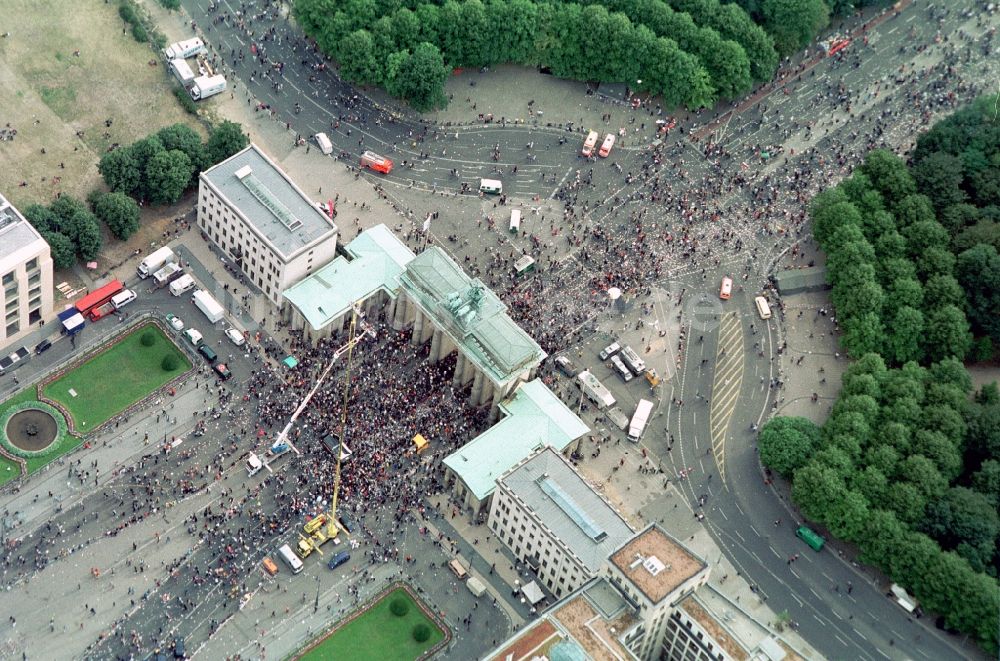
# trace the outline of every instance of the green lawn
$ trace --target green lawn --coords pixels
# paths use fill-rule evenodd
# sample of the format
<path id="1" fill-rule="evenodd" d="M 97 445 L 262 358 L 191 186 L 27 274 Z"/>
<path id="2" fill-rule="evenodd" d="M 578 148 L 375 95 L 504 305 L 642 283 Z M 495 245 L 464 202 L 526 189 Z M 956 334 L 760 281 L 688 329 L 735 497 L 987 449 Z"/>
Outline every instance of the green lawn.
<path id="1" fill-rule="evenodd" d="M 145 324 L 120 339 L 107 349 L 44 388 L 45 396 L 62 404 L 71 415 L 79 432 L 86 433 L 127 408 L 191 367 L 191 362 L 154 324 Z M 161 363 L 167 354 L 175 354 L 181 366 L 169 373 L 162 369 Z M 154 333 L 156 340 L 151 347 L 143 346 L 139 340 L 147 329 Z M 69 393 L 70 388 L 76 392 L 76 398 Z"/>
<path id="2" fill-rule="evenodd" d="M 412 661 L 443 639 L 444 634 L 432 620 L 428 619 L 405 590 L 397 589 L 388 594 L 376 603 L 367 611 L 339 629 L 307 653 L 300 657 L 301 661 L 325 661 L 337 659 L 349 659 L 353 661 Z M 410 608 L 406 615 L 398 618 L 389 611 L 390 602 L 397 597 L 403 597 L 409 604 Z M 416 643 L 411 634 L 413 627 L 422 622 L 431 628 L 431 637 L 423 643 Z"/>

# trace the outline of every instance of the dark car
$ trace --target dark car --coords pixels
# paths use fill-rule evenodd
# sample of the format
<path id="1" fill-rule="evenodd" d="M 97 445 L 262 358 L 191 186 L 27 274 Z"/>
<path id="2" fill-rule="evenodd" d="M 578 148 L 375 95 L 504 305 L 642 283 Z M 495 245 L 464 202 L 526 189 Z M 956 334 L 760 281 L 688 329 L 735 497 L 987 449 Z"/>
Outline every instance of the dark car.
<path id="1" fill-rule="evenodd" d="M 214 372 L 215 371 L 221 379 L 226 380 L 232 377 L 232 373 L 224 363 L 217 363 L 213 365 Z"/>
<path id="2" fill-rule="evenodd" d="M 328 568 L 332 570 L 347 562 L 350 558 L 350 554 L 345 551 L 342 551 L 337 553 L 332 557 L 328 563 Z"/>
<path id="3" fill-rule="evenodd" d="M 217 355 L 213 349 L 206 344 L 201 344 L 198 348 L 199 353 L 203 355 L 208 362 L 213 363 L 217 360 Z"/>
<path id="4" fill-rule="evenodd" d="M 338 517 L 341 526 L 346 532 L 351 533 L 353 532 L 353 521 L 345 514 L 339 514 Z"/>
<path id="5" fill-rule="evenodd" d="M 52 345 L 51 341 L 47 339 L 44 339 L 36 345 L 35 350 L 35 354 L 39 355 L 50 348 Z"/>
<path id="6" fill-rule="evenodd" d="M 174 657 L 180 659 L 185 658 L 185 649 L 184 640 L 181 638 L 175 638 L 174 643 Z"/>

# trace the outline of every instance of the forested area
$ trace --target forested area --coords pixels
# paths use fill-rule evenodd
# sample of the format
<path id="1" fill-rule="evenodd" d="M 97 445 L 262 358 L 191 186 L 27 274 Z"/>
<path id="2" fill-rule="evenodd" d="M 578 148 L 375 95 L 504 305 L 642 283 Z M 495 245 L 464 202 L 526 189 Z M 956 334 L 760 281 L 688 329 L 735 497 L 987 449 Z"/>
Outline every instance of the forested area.
<path id="1" fill-rule="evenodd" d="M 1000 276 L 997 223 L 1000 206 L 1000 127 L 993 117 L 993 99 L 980 99 L 919 136 L 909 165 L 887 151 L 874 151 L 849 179 L 817 196 L 812 207 L 813 234 L 827 255 L 827 270 L 843 346 L 857 361 L 846 371 L 836 405 L 822 428 L 803 418 L 775 418 L 762 429 L 757 443 L 763 463 L 792 481 L 792 496 L 806 518 L 826 526 L 834 536 L 857 545 L 862 560 L 877 567 L 913 593 L 929 609 L 942 614 L 948 626 L 970 634 L 989 652 L 996 655 L 1000 594 L 996 580 L 1000 572 L 1000 391 L 995 383 L 974 392 L 963 358 L 988 359 L 998 335 Z"/>

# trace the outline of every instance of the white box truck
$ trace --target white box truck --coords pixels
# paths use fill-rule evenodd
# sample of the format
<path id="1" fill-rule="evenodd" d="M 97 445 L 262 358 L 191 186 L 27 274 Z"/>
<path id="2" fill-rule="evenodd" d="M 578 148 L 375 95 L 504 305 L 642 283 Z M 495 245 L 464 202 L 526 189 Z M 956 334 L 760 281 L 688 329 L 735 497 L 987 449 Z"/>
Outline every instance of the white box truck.
<path id="1" fill-rule="evenodd" d="M 607 408 L 615 405 L 616 401 L 614 397 L 610 392 L 589 370 L 584 370 L 577 375 L 583 393 L 596 405 L 601 409 Z"/>
<path id="2" fill-rule="evenodd" d="M 155 251 L 143 259 L 137 267 L 137 273 L 141 279 L 145 279 L 162 268 L 168 263 L 173 263 L 177 262 L 177 257 L 170 247 L 164 246 Z"/>
<path id="3" fill-rule="evenodd" d="M 483 595 L 487 590 L 486 586 L 477 576 L 470 576 L 466 584 L 470 592 L 477 598 Z"/>
<path id="4" fill-rule="evenodd" d="M 196 290 L 192 297 L 194 304 L 203 312 L 210 322 L 214 323 L 220 321 L 224 316 L 224 309 L 211 295 L 202 290 Z"/>
<path id="5" fill-rule="evenodd" d="M 325 133 L 320 132 L 315 135 L 315 140 L 321 151 L 325 155 L 331 154 L 333 150 L 333 144 Z"/>
<path id="6" fill-rule="evenodd" d="M 650 416 L 653 410 L 653 403 L 644 399 L 640 400 L 630 422 L 628 434 L 628 439 L 633 442 L 638 442 L 648 422 Z"/>
<path id="7" fill-rule="evenodd" d="M 169 65 L 171 71 L 182 85 L 186 87 L 194 81 L 195 75 L 192 69 L 184 59 L 177 58 L 170 60 Z"/>
<path id="8" fill-rule="evenodd" d="M 216 75 L 212 76 L 200 76 L 194 79 L 190 92 L 192 99 L 196 101 L 205 99 L 209 97 L 224 91 L 227 87 L 226 78 L 222 75 Z"/>
<path id="9" fill-rule="evenodd" d="M 163 51 L 168 60 L 189 58 L 207 52 L 206 48 L 202 40 L 198 38 L 194 38 L 172 43 Z"/>
<path id="10" fill-rule="evenodd" d="M 192 276 L 188 274 L 185 274 L 170 284 L 170 291 L 172 295 L 179 296 L 185 292 L 195 287 L 195 282 Z"/>

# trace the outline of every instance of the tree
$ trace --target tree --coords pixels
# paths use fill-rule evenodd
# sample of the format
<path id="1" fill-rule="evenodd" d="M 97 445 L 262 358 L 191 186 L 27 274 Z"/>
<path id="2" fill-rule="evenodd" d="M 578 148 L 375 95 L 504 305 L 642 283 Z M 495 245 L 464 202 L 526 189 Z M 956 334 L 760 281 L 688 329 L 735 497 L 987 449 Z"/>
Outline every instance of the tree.
<path id="1" fill-rule="evenodd" d="M 931 248 L 947 246 L 949 242 L 949 237 L 947 232 L 932 216 L 932 220 L 917 220 L 902 229 L 903 236 L 907 239 L 910 256 L 915 259 Z M 911 196 L 901 204 L 906 204 L 908 200 L 919 196 Z"/>
<path id="2" fill-rule="evenodd" d="M 406 99 L 414 109 L 423 112 L 446 106 L 447 102 L 443 89 L 448 73 L 438 47 L 423 41 L 403 61 L 399 69 L 387 84 L 387 91 L 394 95 Z M 471 3 L 479 0 L 470 0 Z"/>
<path id="3" fill-rule="evenodd" d="M 102 246 L 103 240 L 96 217 L 88 211 L 76 217 L 76 243 L 79 256 L 85 261 L 89 261 L 96 260 Z"/>
<path id="4" fill-rule="evenodd" d="M 784 476 L 789 477 L 809 460 L 819 440 L 820 430 L 811 420 L 799 417 L 777 417 L 765 424 L 759 433 L 758 444 L 762 463 Z"/>
<path id="5" fill-rule="evenodd" d="M 991 502 L 994 508 L 1000 507 L 1000 460 L 990 459 L 983 462 L 978 471 L 973 474 L 971 482 L 972 488 L 985 497 Z"/>
<path id="6" fill-rule="evenodd" d="M 916 185 L 904 162 L 889 150 L 879 149 L 869 153 L 861 167 L 861 171 L 868 176 L 874 186 L 885 198 L 890 207 L 894 207 L 899 201 L 916 192 Z"/>
<path id="7" fill-rule="evenodd" d="M 60 218 L 52 211 L 47 207 L 37 204 L 31 204 L 24 209 L 24 216 L 35 229 L 40 232 L 51 232 L 58 231 L 61 224 Z"/>
<path id="8" fill-rule="evenodd" d="M 829 10 L 822 0 L 762 0 L 761 5 L 765 29 L 774 39 L 776 51 L 782 56 L 790 55 L 806 47 L 813 39 L 829 22 Z"/>
<path id="9" fill-rule="evenodd" d="M 141 174 L 138 186 L 131 195 L 139 200 L 151 200 L 158 192 L 155 185 L 149 181 L 149 165 L 154 156 L 165 151 L 162 143 L 155 134 L 132 143 L 128 148 L 135 160 Z"/>
<path id="10" fill-rule="evenodd" d="M 1000 255 L 992 245 L 979 245 L 963 252 L 957 257 L 956 272 L 957 279 L 966 295 L 970 320 L 979 328 L 990 335 L 995 341 L 1000 341 Z"/>
<path id="11" fill-rule="evenodd" d="M 821 465 L 815 462 L 811 462 L 795 472 L 792 490 L 793 498 L 807 518 L 825 523 L 834 505 L 844 497 L 846 489 L 842 479 L 836 470 Z"/>
<path id="12" fill-rule="evenodd" d="M 945 549 L 956 549 L 959 555 L 968 560 L 975 571 L 982 571 L 990 564 L 995 553 L 996 542 L 1000 529 L 1000 518 L 993 503 L 985 495 L 963 487 L 953 487 L 947 491 L 941 499 L 928 503 L 926 518 L 923 525 L 923 530 L 936 539 Z"/>
<path id="13" fill-rule="evenodd" d="M 923 191 L 931 200 L 935 208 L 939 211 L 947 207 L 964 202 L 966 195 L 962 188 L 963 176 L 962 162 L 958 157 L 942 152 L 934 152 L 912 168 L 912 173 L 919 190 Z"/>
<path id="14" fill-rule="evenodd" d="M 883 505 L 889 508 L 901 522 L 909 526 L 917 522 L 923 515 L 925 507 L 926 498 L 912 482 L 899 481 L 889 484 Z"/>
<path id="15" fill-rule="evenodd" d="M 952 275 L 934 275 L 927 279 L 924 288 L 924 303 L 928 309 L 937 309 L 947 305 L 960 306 L 964 304 L 964 293 L 961 286 Z"/>
<path id="16" fill-rule="evenodd" d="M 161 363 L 161 367 L 164 371 L 169 372 L 175 371 L 180 365 L 179 361 L 175 355 L 171 353 L 166 355 L 163 359 Z"/>
<path id="17" fill-rule="evenodd" d="M 105 194 L 95 190 L 96 195 L 92 195 L 91 203 L 94 212 L 98 219 L 107 225 L 115 237 L 121 240 L 126 240 L 140 228 L 140 209 L 134 199 L 121 192 L 114 192 Z"/>
<path id="18" fill-rule="evenodd" d="M 40 231 L 41 235 L 49 245 L 54 268 L 59 269 L 66 269 L 72 267 L 75 262 L 75 247 L 73 243 L 70 239 L 60 232 L 54 231 Z"/>
<path id="19" fill-rule="evenodd" d="M 916 223 L 936 223 L 935 212 L 931 200 L 925 195 L 917 193 L 908 195 L 898 202 L 893 211 L 897 225 L 906 237 L 909 227 Z M 947 242 L 947 232 L 944 232 L 942 242 Z"/>
<path id="20" fill-rule="evenodd" d="M 199 135 L 187 125 L 178 123 L 164 128 L 157 132 L 157 136 L 166 150 L 177 150 L 186 154 L 194 169 L 191 177 L 196 178 L 198 174 L 209 165 L 207 150 Z"/>
<path id="21" fill-rule="evenodd" d="M 212 127 L 206 146 L 208 165 L 219 163 L 242 150 L 249 144 L 249 140 L 243 132 L 240 124 L 226 120 Z"/>
<path id="22" fill-rule="evenodd" d="M 927 357 L 933 361 L 951 357 L 964 358 L 971 346 L 972 338 L 968 321 L 962 311 L 954 305 L 947 305 L 930 312 L 925 325 L 924 347 Z"/>
<path id="23" fill-rule="evenodd" d="M 374 41 L 370 32 L 366 30 L 357 30 L 347 35 L 340 45 L 338 58 L 340 65 L 340 74 L 345 80 L 360 84 L 368 84 L 381 82 L 382 77 Z"/>
<path id="24" fill-rule="evenodd" d="M 187 155 L 178 150 L 156 152 L 150 160 L 146 169 L 146 176 L 150 190 L 150 201 L 155 204 L 172 204 L 179 200 L 191 179 L 193 167 Z"/>
<path id="25" fill-rule="evenodd" d="M 98 168 L 106 184 L 112 191 L 124 193 L 130 195 L 134 194 L 140 185 L 142 177 L 142 167 L 129 147 L 119 147 L 103 155 L 99 163 Z"/>
<path id="26" fill-rule="evenodd" d="M 404 597 L 395 597 L 390 603 L 390 611 L 395 615 L 399 617 L 406 615 L 409 611 L 409 603 Z"/>
<path id="27" fill-rule="evenodd" d="M 415 641 L 419 643 L 422 643 L 430 639 L 431 631 L 428 625 L 424 623 L 419 623 L 413 627 L 412 635 Z"/>
<path id="28" fill-rule="evenodd" d="M 150 329 L 143 332 L 140 337 L 140 341 L 141 345 L 147 348 L 153 346 L 156 342 L 156 336 L 154 332 Z"/>

